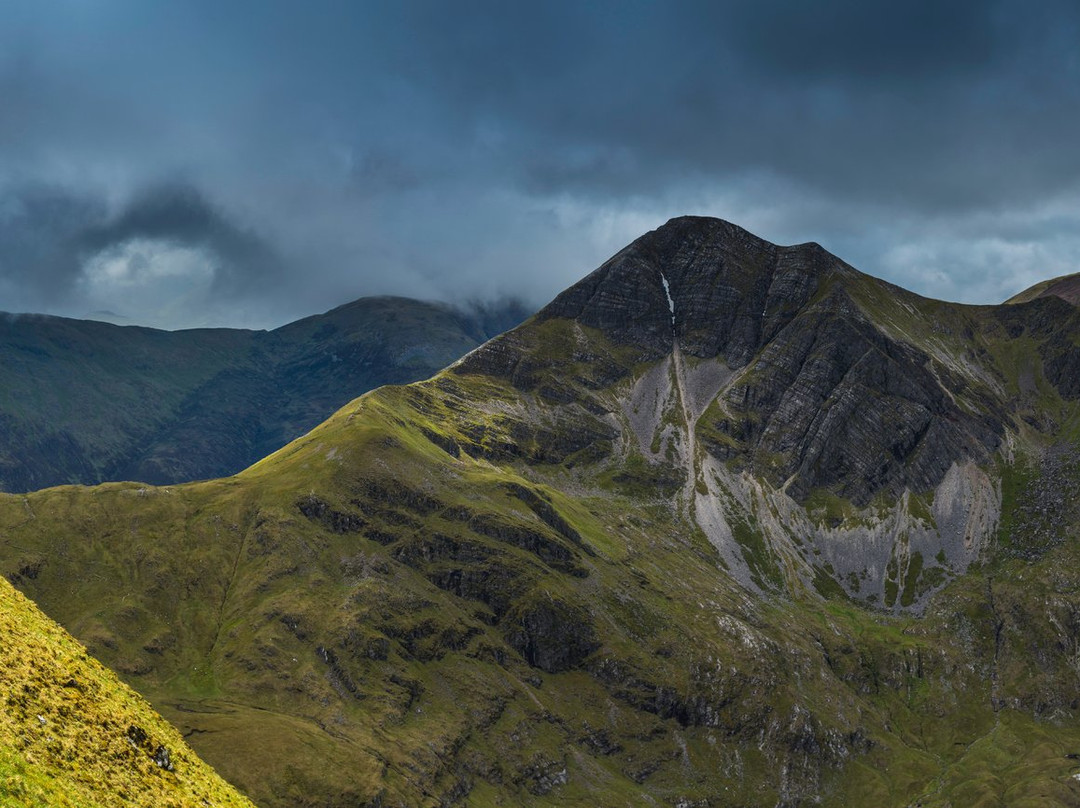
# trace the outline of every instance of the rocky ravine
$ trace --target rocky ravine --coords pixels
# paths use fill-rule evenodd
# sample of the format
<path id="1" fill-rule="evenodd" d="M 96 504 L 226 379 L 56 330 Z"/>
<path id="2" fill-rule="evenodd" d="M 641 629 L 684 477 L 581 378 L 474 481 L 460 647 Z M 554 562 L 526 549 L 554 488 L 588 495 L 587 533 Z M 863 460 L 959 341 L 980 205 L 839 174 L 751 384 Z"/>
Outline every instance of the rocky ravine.
<path id="1" fill-rule="evenodd" d="M 536 320 L 556 330 L 571 323 L 583 366 L 570 390 L 551 390 L 554 363 L 546 362 L 543 345 L 516 333 L 488 344 L 457 365 L 455 373 L 488 372 L 507 375 L 519 389 L 566 409 L 581 410 L 619 435 L 613 463 L 638 455 L 660 475 L 681 479 L 676 495 L 684 512 L 719 550 L 727 570 L 752 590 L 803 591 L 838 586 L 858 601 L 888 609 L 917 608 L 928 595 L 976 560 L 998 528 L 1002 494 L 992 464 L 1013 425 L 1002 383 L 1005 375 L 988 354 L 977 364 L 958 345 L 996 339 L 1000 325 L 989 308 L 955 306 L 941 323 L 964 323 L 967 328 L 923 323 L 917 296 L 865 276 L 814 244 L 778 248 L 720 220 L 684 218 L 638 240 L 541 311 Z"/>

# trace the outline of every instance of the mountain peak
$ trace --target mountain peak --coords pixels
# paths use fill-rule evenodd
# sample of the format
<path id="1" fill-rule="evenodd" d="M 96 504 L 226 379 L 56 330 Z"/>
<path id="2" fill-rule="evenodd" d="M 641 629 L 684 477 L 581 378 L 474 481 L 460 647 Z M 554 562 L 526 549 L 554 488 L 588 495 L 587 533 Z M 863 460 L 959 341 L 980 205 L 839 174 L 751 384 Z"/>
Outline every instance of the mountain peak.
<path id="1" fill-rule="evenodd" d="M 555 405 L 581 404 L 586 411 L 620 421 L 623 436 L 632 434 L 645 460 L 662 466 L 677 456 L 676 473 L 685 482 L 684 502 L 696 502 L 715 475 L 710 463 L 748 471 L 795 503 L 805 503 L 822 490 L 864 509 L 877 497 L 894 503 L 907 492 L 924 495 L 944 484 L 952 469 L 984 461 L 998 448 L 1004 427 L 998 412 L 982 399 L 995 393 L 929 336 L 944 333 L 943 317 L 921 319 L 915 296 L 858 272 L 814 243 L 779 247 L 723 220 L 685 216 L 642 236 L 549 304 L 527 326 L 484 345 L 455 367 L 455 373 L 497 375 Z M 969 329 L 994 327 L 971 321 Z M 954 553 L 960 567 L 970 559 Z"/>
<path id="2" fill-rule="evenodd" d="M 603 330 L 617 343 L 640 346 L 648 359 L 669 353 L 676 338 L 685 354 L 701 357 L 723 356 L 732 367 L 743 366 L 813 295 L 825 275 L 836 272 L 855 272 L 814 242 L 786 247 L 771 243 L 730 222 L 715 218 L 687 216 L 675 218 L 631 243 L 587 277 L 564 292 L 540 312 L 539 318 L 563 317 Z"/>

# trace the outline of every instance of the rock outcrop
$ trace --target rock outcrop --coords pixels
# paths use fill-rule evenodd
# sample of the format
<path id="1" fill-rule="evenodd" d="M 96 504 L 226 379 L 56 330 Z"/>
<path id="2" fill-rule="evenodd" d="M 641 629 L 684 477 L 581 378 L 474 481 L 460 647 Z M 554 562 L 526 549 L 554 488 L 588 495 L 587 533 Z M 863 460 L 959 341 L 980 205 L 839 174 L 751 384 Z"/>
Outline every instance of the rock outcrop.
<path id="1" fill-rule="evenodd" d="M 733 574 L 752 588 L 818 587 L 827 579 L 852 595 L 892 607 L 916 603 L 972 561 L 997 528 L 997 485 L 984 475 L 977 501 L 987 505 L 965 511 L 967 522 L 945 526 L 915 517 L 901 502 L 928 501 L 952 489 L 954 470 L 991 464 L 1012 425 L 1001 375 L 981 343 L 998 335 L 1003 317 L 1023 314 L 956 306 L 957 322 L 971 323 L 954 334 L 949 311 L 927 318 L 918 297 L 857 271 L 816 244 L 778 247 L 722 220 L 685 216 L 643 236 L 558 297 L 525 326 L 479 348 L 453 368 L 461 376 L 478 373 L 499 377 L 557 410 L 564 426 L 573 419 L 612 424 L 620 437 L 606 455 L 622 469 L 638 454 L 644 456 L 641 484 L 675 497 L 719 549 Z M 1067 327 L 1040 332 L 1047 378 L 1067 397 L 1078 352 L 1066 336 Z M 845 516 L 827 532 L 813 527 L 822 500 L 844 502 Z M 899 572 L 913 555 L 932 558 L 907 578 Z M 753 549 L 738 536 L 761 535 L 763 546 Z M 615 484 L 633 479 L 620 469 L 610 477 Z M 1040 327 L 1025 319 L 1022 332 L 1029 335 Z M 834 557 L 827 570 L 817 556 Z M 772 518 L 758 513 L 766 500 Z"/>

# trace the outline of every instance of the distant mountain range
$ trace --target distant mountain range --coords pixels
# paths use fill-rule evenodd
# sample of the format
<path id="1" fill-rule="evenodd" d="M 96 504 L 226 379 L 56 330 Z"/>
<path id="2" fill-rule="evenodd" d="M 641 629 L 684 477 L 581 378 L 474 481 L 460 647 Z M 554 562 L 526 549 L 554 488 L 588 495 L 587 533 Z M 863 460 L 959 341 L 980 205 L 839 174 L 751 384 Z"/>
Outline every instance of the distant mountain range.
<path id="1" fill-rule="evenodd" d="M 271 331 L 200 329 L 173 332 L 38 315 L 0 315 L 0 490 L 17 492 L 70 483 L 92 484 L 110 480 L 134 480 L 164 484 L 232 475 L 307 431 L 357 395 L 382 384 L 411 382 L 427 377 L 491 337 L 519 323 L 530 313 L 514 302 L 463 309 L 402 298 L 380 297 L 363 299 Z"/>
<path id="2" fill-rule="evenodd" d="M 231 478 L 162 487 L 124 482 L 0 496 L 0 572 L 152 702 L 209 764 L 262 806 L 873 806 L 1080 805 L 1080 451 L 1080 310 L 1048 282 L 1008 305 L 968 306 L 929 300 L 859 272 L 815 243 L 777 246 L 722 220 L 685 216 L 641 237 L 519 326 L 488 341 L 424 382 L 373 389 L 307 433 Z M 293 325 L 299 359 L 283 375 L 320 390 L 337 368 L 318 323 Z M 245 395 L 222 368 L 207 370 L 195 402 L 221 415 L 220 442 L 248 397 L 267 410 L 275 390 Z M 202 433 L 191 433 L 157 457 L 178 458 Z"/>

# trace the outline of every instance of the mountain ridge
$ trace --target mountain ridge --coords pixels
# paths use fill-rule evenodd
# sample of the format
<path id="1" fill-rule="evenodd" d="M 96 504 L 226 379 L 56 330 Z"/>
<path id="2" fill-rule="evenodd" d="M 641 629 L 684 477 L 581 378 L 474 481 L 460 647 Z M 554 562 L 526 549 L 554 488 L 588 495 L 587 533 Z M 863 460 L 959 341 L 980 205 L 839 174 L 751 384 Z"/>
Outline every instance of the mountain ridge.
<path id="1" fill-rule="evenodd" d="M 1080 317 L 1065 301 L 1047 298 L 1015 306 L 970 307 L 922 299 L 856 272 L 813 245 L 777 249 L 725 222 L 678 219 L 672 229 L 644 236 L 528 321 L 474 350 L 429 380 L 367 392 L 305 435 L 232 478 L 165 488 L 125 483 L 0 497 L 0 569 L 145 694 L 223 774 L 265 805 L 837 805 L 944 805 L 1080 799 L 1075 760 L 1080 741 L 1075 654 L 1080 645 L 1080 514 L 1061 493 L 1080 481 L 1080 403 L 1071 381 Z"/>
<path id="2" fill-rule="evenodd" d="M 1074 273 L 1041 281 L 1005 301 L 1009 304 L 1028 302 L 1039 297 L 1056 296 L 1074 305 L 1080 304 L 1080 273 Z"/>
<path id="3" fill-rule="evenodd" d="M 112 479 L 135 479 L 161 484 L 233 474 L 309 429 L 361 391 L 386 383 L 413 381 L 431 374 L 492 334 L 484 329 L 505 327 L 526 316 L 520 305 L 512 302 L 467 311 L 403 298 L 364 298 L 268 332 L 236 329 L 193 329 L 174 332 L 38 315 L 0 317 L 0 362 L 9 371 L 0 404 L 0 489 L 20 491 L 66 483 L 94 483 Z"/>

